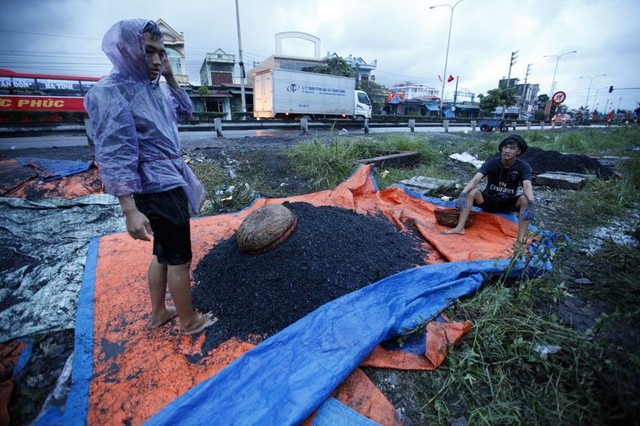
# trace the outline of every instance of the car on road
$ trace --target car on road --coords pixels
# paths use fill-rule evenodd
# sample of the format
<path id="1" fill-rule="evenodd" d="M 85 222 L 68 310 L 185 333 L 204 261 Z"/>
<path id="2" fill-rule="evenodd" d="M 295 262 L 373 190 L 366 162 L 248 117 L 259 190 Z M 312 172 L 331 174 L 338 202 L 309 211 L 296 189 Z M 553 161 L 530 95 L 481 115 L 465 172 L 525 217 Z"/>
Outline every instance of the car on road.
<path id="1" fill-rule="evenodd" d="M 559 113 L 558 113 L 553 116 L 551 120 L 552 122 L 553 123 L 565 126 L 573 126 L 573 120 L 571 116 L 567 114 Z"/>

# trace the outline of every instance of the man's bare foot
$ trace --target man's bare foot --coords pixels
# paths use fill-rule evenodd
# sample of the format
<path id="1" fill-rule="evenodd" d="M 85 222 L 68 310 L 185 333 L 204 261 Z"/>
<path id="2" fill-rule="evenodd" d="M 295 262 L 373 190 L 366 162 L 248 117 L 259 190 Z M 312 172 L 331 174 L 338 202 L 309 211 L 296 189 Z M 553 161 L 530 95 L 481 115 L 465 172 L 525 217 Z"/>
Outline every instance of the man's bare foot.
<path id="1" fill-rule="evenodd" d="M 213 317 L 212 313 L 207 313 L 203 314 L 197 312 L 192 322 L 185 327 L 180 326 L 180 330 L 181 334 L 186 335 L 190 335 L 198 333 L 202 331 L 206 328 L 212 325 L 219 320 L 217 319 L 219 318 Z"/>
<path id="2" fill-rule="evenodd" d="M 442 231 L 442 234 L 457 234 L 461 235 L 465 234 L 465 232 L 464 228 L 460 229 L 456 228 L 453 228 L 453 229 Z"/>
<path id="3" fill-rule="evenodd" d="M 147 322 L 146 327 L 148 329 L 153 329 L 161 326 L 167 323 L 177 316 L 177 313 L 175 307 L 171 306 L 167 308 L 162 316 L 156 320 L 152 318 Z"/>

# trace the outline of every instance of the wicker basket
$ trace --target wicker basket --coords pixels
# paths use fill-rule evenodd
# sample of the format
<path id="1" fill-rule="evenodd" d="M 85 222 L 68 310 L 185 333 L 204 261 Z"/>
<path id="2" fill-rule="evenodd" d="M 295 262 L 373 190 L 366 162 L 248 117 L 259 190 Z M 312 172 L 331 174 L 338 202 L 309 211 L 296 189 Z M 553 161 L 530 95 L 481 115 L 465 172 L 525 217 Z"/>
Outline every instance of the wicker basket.
<path id="1" fill-rule="evenodd" d="M 249 214 L 238 228 L 237 235 L 238 246 L 243 253 L 250 254 L 258 254 L 266 252 L 275 248 L 288 239 L 293 233 L 296 227 L 297 219 L 291 210 L 282 204 L 268 204 L 257 209 Z"/>
<path id="2" fill-rule="evenodd" d="M 444 209 L 435 209 L 434 211 L 436 219 L 438 224 L 449 227 L 453 228 L 457 226 L 460 212 L 454 208 L 448 208 Z M 464 227 L 467 228 L 473 223 L 473 216 L 475 215 L 473 211 L 471 211 L 467 219 L 466 219 Z"/>

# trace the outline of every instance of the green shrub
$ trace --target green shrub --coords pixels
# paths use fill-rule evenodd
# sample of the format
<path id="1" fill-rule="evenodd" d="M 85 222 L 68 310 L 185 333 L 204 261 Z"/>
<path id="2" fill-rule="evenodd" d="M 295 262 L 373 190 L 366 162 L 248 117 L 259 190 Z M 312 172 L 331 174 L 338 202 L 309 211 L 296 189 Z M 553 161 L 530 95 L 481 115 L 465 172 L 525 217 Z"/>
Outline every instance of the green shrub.
<path id="1" fill-rule="evenodd" d="M 208 122 L 212 121 L 216 118 L 221 118 L 226 116 L 226 113 L 220 112 L 194 112 L 192 116 L 192 121 L 204 122 Z"/>

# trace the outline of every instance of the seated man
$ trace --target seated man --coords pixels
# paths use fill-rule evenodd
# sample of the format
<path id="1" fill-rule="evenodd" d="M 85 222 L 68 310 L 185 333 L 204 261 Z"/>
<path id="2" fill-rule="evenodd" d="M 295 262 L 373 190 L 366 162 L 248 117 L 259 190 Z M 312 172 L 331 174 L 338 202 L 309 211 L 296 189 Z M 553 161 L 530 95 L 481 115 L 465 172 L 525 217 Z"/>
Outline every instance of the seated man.
<path id="1" fill-rule="evenodd" d="M 509 213 L 515 211 L 519 211 L 519 223 L 517 233 L 517 243 L 524 243 L 526 239 L 526 232 L 530 223 L 535 218 L 533 189 L 531 182 L 531 168 L 529 164 L 517 158 L 527 150 L 527 144 L 521 136 L 513 134 L 500 142 L 498 149 L 502 156 L 491 158 L 485 161 L 478 172 L 465 187 L 455 203 L 456 207 L 460 212 L 458 223 L 455 228 L 442 232 L 446 234 L 464 234 L 464 224 L 474 204 L 488 212 Z M 487 186 L 482 192 L 476 187 L 485 176 L 487 177 Z M 522 195 L 516 195 L 518 189 L 521 184 L 524 191 Z"/>

